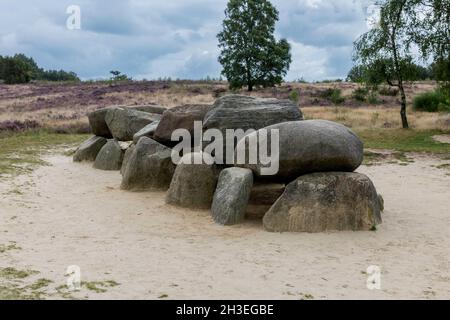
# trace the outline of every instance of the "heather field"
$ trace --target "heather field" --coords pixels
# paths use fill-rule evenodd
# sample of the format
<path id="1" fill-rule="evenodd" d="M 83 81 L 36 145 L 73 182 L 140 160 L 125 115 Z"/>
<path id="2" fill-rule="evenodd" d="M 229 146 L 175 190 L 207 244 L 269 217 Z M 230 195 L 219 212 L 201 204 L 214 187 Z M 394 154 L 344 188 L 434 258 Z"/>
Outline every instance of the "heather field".
<path id="1" fill-rule="evenodd" d="M 120 189 L 121 175 L 116 172 L 94 170 L 91 163 L 73 163 L 72 156 L 76 147 L 90 136 L 87 113 L 107 106 L 157 104 L 171 108 L 185 104 L 210 104 L 229 91 L 225 82 L 156 81 L 150 82 L 0 85 L 0 206 L 2 210 L 0 217 L 0 299 L 245 299 L 249 298 L 302 300 L 321 299 L 448 299 L 448 221 L 450 163 L 450 114 L 417 112 L 411 108 L 413 96 L 435 89 L 433 82 L 415 83 L 408 86 L 410 130 L 401 129 L 398 101 L 394 91 L 384 90 L 369 102 L 355 97 L 356 83 L 287 83 L 275 88 L 256 90 L 254 96 L 283 98 L 297 101 L 306 119 L 326 119 L 342 123 L 352 128 L 365 143 L 364 162 L 358 171 L 373 180 L 385 202 L 382 224 L 373 232 L 331 232 L 316 234 L 266 233 L 260 220 L 248 220 L 235 227 L 222 227 L 212 222 L 209 211 L 178 208 L 166 204 L 164 192 L 127 192 Z M 70 291 L 66 286 L 66 268 L 72 262 L 82 267 L 83 279 L 80 291 Z M 368 291 L 366 285 L 366 270 L 368 265 L 382 265 L 383 285 L 382 290 Z M 411 274 L 416 276 L 411 284 Z"/>
<path id="2" fill-rule="evenodd" d="M 113 105 L 129 105 L 158 104 L 169 108 L 185 104 L 212 104 L 216 98 L 229 92 L 226 82 L 202 81 L 142 81 L 118 83 L 100 82 L 73 84 L 69 83 L 60 84 L 44 83 L 21 85 L 0 85 L 0 132 L 11 130 L 21 131 L 28 128 L 35 129 L 48 129 L 57 133 L 89 133 L 86 114 L 93 110 Z M 395 91 L 385 89 L 370 101 L 360 101 L 354 96 L 359 84 L 341 82 L 343 83 L 286 83 L 278 87 L 258 90 L 251 94 L 257 96 L 297 100 L 307 119 L 327 119 L 342 123 L 356 130 L 377 128 L 396 129 L 400 127 L 398 97 Z M 435 113 L 415 112 L 409 108 L 409 114 L 412 128 L 418 130 L 450 130 L 450 115 L 446 113 Z M 435 89 L 435 84 L 431 82 L 412 83 L 406 87 L 410 105 L 415 95 Z M 249 94 L 244 90 L 238 93 Z"/>

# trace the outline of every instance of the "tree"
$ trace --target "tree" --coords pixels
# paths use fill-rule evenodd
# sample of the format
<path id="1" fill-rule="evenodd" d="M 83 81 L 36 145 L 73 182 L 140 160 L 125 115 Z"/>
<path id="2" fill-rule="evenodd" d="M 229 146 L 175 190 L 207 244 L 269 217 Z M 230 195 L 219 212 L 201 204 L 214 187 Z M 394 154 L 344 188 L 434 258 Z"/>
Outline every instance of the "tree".
<path id="1" fill-rule="evenodd" d="M 222 73 L 228 80 L 232 89 L 247 86 L 249 92 L 257 86 L 268 87 L 281 83 L 289 68 L 291 61 L 290 46 L 286 39 L 278 41 L 274 38 L 275 24 L 278 19 L 278 10 L 267 0 L 230 0 L 225 11 L 225 19 L 223 23 L 223 31 L 218 34 L 219 46 L 221 50 L 219 61 L 223 67 Z"/>
<path id="2" fill-rule="evenodd" d="M 15 57 L 6 57 L 2 58 L 1 75 L 6 84 L 15 84 L 28 83 L 31 79 L 32 74 L 32 70 L 28 64 L 19 58 Z"/>
<path id="3" fill-rule="evenodd" d="M 389 67 L 393 65 L 392 61 L 384 59 L 374 60 L 370 65 L 354 65 L 347 76 L 347 81 L 359 83 L 363 83 L 374 86 L 374 88 L 383 83 L 387 82 L 387 79 L 392 79 L 396 76 L 392 74 L 393 71 Z M 422 80 L 435 80 L 433 72 L 434 64 L 427 67 L 422 66 L 407 58 L 400 61 L 403 70 L 406 78 L 411 81 Z"/>
<path id="4" fill-rule="evenodd" d="M 15 54 L 14 56 L 8 57 L 0 57 L 0 79 L 3 79 L 7 83 L 25 83 L 34 80 L 59 81 L 80 81 L 75 72 L 67 72 L 63 70 L 45 70 L 39 67 L 33 58 L 25 56 L 24 54 Z"/>
<path id="5" fill-rule="evenodd" d="M 355 50 L 355 55 L 354 60 L 366 66 L 373 65 L 378 61 L 384 61 L 380 67 L 387 83 L 391 86 L 398 87 L 401 97 L 401 111 L 400 111 L 403 128 L 409 128 L 406 109 L 407 107 L 406 96 L 404 88 L 404 82 L 409 80 L 410 69 L 406 67 L 408 61 L 412 61 L 412 56 L 410 52 L 411 39 L 408 32 L 411 25 L 411 17 L 408 5 L 408 0 L 383 0 L 378 3 L 380 7 L 380 20 L 378 25 L 371 30 L 361 36 L 354 44 Z"/>
<path id="6" fill-rule="evenodd" d="M 131 79 L 125 74 L 123 74 L 119 71 L 113 70 L 109 73 L 113 76 L 109 79 L 112 81 L 116 82 L 123 81 L 127 81 Z"/>
<path id="7" fill-rule="evenodd" d="M 432 70 L 434 78 L 441 82 L 443 88 L 446 89 L 447 94 L 450 95 L 450 4 L 450 0 L 409 0 L 410 13 L 412 17 L 413 22 L 409 31 L 409 35 L 418 46 L 423 59 L 426 60 L 431 58 L 435 61 L 432 65 Z"/>

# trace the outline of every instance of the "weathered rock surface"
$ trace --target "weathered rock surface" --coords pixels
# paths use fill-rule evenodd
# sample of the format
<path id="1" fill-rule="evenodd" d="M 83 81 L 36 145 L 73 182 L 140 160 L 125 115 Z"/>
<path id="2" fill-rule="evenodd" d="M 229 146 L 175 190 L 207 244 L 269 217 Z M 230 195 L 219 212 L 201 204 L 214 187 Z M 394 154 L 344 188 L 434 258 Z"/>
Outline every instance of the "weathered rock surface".
<path id="1" fill-rule="evenodd" d="M 163 114 L 160 122 L 154 134 L 154 138 L 155 140 L 165 144 L 175 144 L 178 142 L 172 142 L 171 140 L 173 131 L 177 129 L 185 129 L 189 131 L 193 135 L 195 121 L 203 121 L 204 118 L 207 112 L 211 109 L 211 105 L 185 105 L 177 107 L 168 110 Z"/>
<path id="2" fill-rule="evenodd" d="M 162 115 L 166 110 L 167 112 L 167 108 L 161 106 L 155 105 L 138 105 L 134 106 L 125 106 L 125 108 L 127 108 L 138 111 L 149 113 Z"/>
<path id="3" fill-rule="evenodd" d="M 222 225 L 235 225 L 241 223 L 244 219 L 253 184 L 253 174 L 251 170 L 239 168 L 229 168 L 224 170 L 220 173 L 216 190 L 214 195 L 211 212 L 215 222 Z"/>
<path id="4" fill-rule="evenodd" d="M 112 138 L 112 135 L 105 120 L 105 119 L 107 112 L 112 108 L 103 108 L 105 109 L 100 109 L 92 112 L 88 114 L 88 118 L 90 126 L 94 135 L 107 138 Z"/>
<path id="5" fill-rule="evenodd" d="M 146 126 L 135 134 L 133 137 L 133 141 L 136 145 L 137 144 L 140 138 L 145 136 L 146 137 L 153 138 L 153 136 L 159 124 L 159 121 L 156 121 Z"/>
<path id="6" fill-rule="evenodd" d="M 288 100 L 256 98 L 247 96 L 237 95 L 226 95 L 216 100 L 212 108 L 205 116 L 203 128 L 205 130 L 213 128 L 218 129 L 224 132 L 227 129 L 242 129 L 245 131 L 252 129 L 256 130 L 279 123 L 290 121 L 297 121 L 303 119 L 302 113 L 296 104 Z"/>
<path id="7" fill-rule="evenodd" d="M 369 231 L 382 222 L 381 215 L 381 206 L 376 189 L 371 181 L 367 176 L 357 173 L 327 172 L 329 173 L 316 173 L 302 176 L 287 186 L 283 195 L 272 207 L 263 219 L 265 229 L 272 232 L 303 232 L 314 233 L 330 231 Z"/>
<path id="8" fill-rule="evenodd" d="M 136 146 L 135 144 L 131 144 L 125 151 L 123 160 L 122 165 L 120 172 L 123 175 L 125 169 L 129 159 L 130 159 L 131 155 L 132 155 L 133 151 Z"/>
<path id="9" fill-rule="evenodd" d="M 127 108 L 112 108 L 107 111 L 106 115 L 105 120 L 112 135 L 116 139 L 120 141 L 132 141 L 134 135 L 146 126 L 156 121 L 160 120 L 161 116 L 157 114 L 153 114 L 134 110 Z"/>
<path id="10" fill-rule="evenodd" d="M 75 153 L 74 157 L 73 158 L 74 162 L 91 161 L 95 161 L 96 158 L 98 154 L 102 148 L 107 142 L 107 139 L 103 138 L 104 137 L 93 136 L 81 144 L 80 146 Z"/>
<path id="11" fill-rule="evenodd" d="M 259 135 L 259 144 L 271 146 L 271 129 L 279 130 L 279 169 L 277 174 L 271 177 L 281 181 L 289 182 L 304 174 L 316 172 L 329 172 L 327 171 L 351 172 L 357 169 L 361 164 L 363 160 L 363 144 L 356 134 L 348 128 L 340 124 L 328 121 L 319 120 L 302 121 L 288 122 L 267 127 L 263 129 L 268 131 L 267 136 L 260 135 L 261 130 L 246 137 L 255 137 L 255 135 Z M 240 166 L 252 169 L 257 176 L 264 176 L 263 170 L 268 167 L 260 163 L 254 164 L 237 164 Z M 248 146 L 247 139 L 243 139 L 237 144 L 236 153 L 248 152 Z"/>
<path id="12" fill-rule="evenodd" d="M 123 176 L 121 188 L 125 190 L 137 191 L 150 190 L 167 190 L 171 181 L 175 170 L 175 166 L 172 161 L 171 156 L 171 149 L 170 149 L 147 137 L 143 137 L 139 141 L 137 145 L 133 147 L 127 152 L 122 170 Z"/>
<path id="13" fill-rule="evenodd" d="M 116 140 L 109 140 L 102 148 L 98 154 L 95 160 L 94 164 L 94 168 L 101 170 L 109 171 L 113 171 L 120 170 L 123 160 L 124 152 L 119 144 Z"/>
<path id="14" fill-rule="evenodd" d="M 264 216 L 278 199 L 281 197 L 285 190 L 286 186 L 285 184 L 270 183 L 266 183 L 256 182 L 253 186 L 247 208 L 246 215 L 246 219 L 257 220 L 263 219 Z"/>
<path id="15" fill-rule="evenodd" d="M 219 172 L 215 165 L 209 165 L 203 162 L 204 153 L 193 153 L 184 155 L 178 164 L 174 175 L 166 199 L 166 203 L 174 205 L 188 208 L 209 209 L 211 206 L 217 183 Z"/>

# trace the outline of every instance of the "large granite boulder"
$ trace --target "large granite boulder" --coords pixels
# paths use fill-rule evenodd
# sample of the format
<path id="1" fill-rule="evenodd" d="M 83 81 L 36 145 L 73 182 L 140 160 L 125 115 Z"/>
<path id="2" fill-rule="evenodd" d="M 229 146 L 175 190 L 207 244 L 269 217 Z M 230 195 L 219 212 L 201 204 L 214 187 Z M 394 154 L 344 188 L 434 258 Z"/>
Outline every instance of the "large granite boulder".
<path id="1" fill-rule="evenodd" d="M 363 174 L 355 173 L 330 172 L 328 173 L 316 173 L 302 176 L 287 186 L 285 192 L 266 214 L 263 220 L 265 229 L 272 232 L 303 232 L 314 233 L 330 231 L 368 231 L 373 229 L 382 222 L 381 215 L 381 204 L 376 190 L 370 179 Z"/>
<path id="2" fill-rule="evenodd" d="M 107 111 L 106 115 L 105 120 L 112 135 L 116 139 L 120 141 L 129 141 L 133 140 L 133 136 L 142 129 L 148 125 L 156 121 L 160 121 L 161 115 L 148 113 L 134 110 L 127 108 L 112 108 Z"/>
<path id="3" fill-rule="evenodd" d="M 104 108 L 102 109 L 96 110 L 88 114 L 88 118 L 91 129 L 94 135 L 107 138 L 112 138 L 112 135 L 105 120 L 106 115 L 108 111 L 113 108 Z"/>
<path id="4" fill-rule="evenodd" d="M 252 129 L 257 130 L 275 124 L 290 121 L 297 121 L 303 119 L 302 113 L 296 104 L 288 100 L 281 100 L 272 98 L 268 99 L 239 95 L 226 95 L 216 100 L 211 110 L 206 115 L 204 119 L 203 129 L 220 129 L 223 133 L 227 129 L 241 129 L 245 131 Z"/>
<path id="5" fill-rule="evenodd" d="M 145 137 L 153 138 L 155 131 L 159 124 L 159 121 L 156 121 L 146 126 L 135 134 L 133 137 L 133 141 L 136 145 L 137 144 L 140 138 Z"/>
<path id="6" fill-rule="evenodd" d="M 193 137 L 194 126 L 194 122 L 198 121 L 202 122 L 207 112 L 211 109 L 211 105 L 185 105 L 177 107 L 168 110 L 163 114 L 158 126 L 154 134 L 154 139 L 164 144 L 174 145 L 178 143 L 171 140 L 172 134 L 176 129 L 184 129 L 188 130 Z"/>
<path id="7" fill-rule="evenodd" d="M 129 106 L 125 106 L 125 108 L 127 108 L 138 111 L 149 113 L 162 115 L 168 109 L 165 107 L 151 104 L 149 105 L 143 105 Z"/>
<path id="8" fill-rule="evenodd" d="M 348 128 L 340 124 L 322 120 L 308 120 L 282 123 L 268 127 L 249 135 L 244 139 L 240 140 L 236 148 L 236 154 L 247 154 L 249 149 L 249 141 L 255 141 L 257 136 L 260 145 L 268 145 L 271 150 L 272 130 L 279 130 L 279 154 L 273 150 L 268 154 L 272 156 L 272 168 L 277 166 L 273 164 L 278 160 L 279 170 L 274 174 L 264 172 L 269 166 L 258 161 L 254 164 L 249 163 L 248 157 L 244 160 L 245 164 L 239 163 L 236 165 L 252 169 L 257 176 L 271 175 L 275 179 L 285 182 L 289 182 L 304 174 L 316 172 L 339 171 L 352 172 L 360 166 L 363 160 L 363 144 L 356 134 Z M 262 130 L 266 130 L 267 134 L 261 134 Z"/>
<path id="9" fill-rule="evenodd" d="M 258 220 L 263 219 L 264 216 L 278 199 L 281 197 L 285 190 L 286 186 L 287 185 L 279 183 L 261 182 L 254 182 L 247 208 L 245 218 L 251 220 Z"/>
<path id="10" fill-rule="evenodd" d="M 116 140 L 109 140 L 102 148 L 98 154 L 95 160 L 94 164 L 94 168 L 101 170 L 109 171 L 113 171 L 120 170 L 122 163 L 124 155 L 124 151 L 120 145 Z"/>
<path id="11" fill-rule="evenodd" d="M 166 202 L 172 205 L 189 208 L 205 209 L 209 209 L 211 206 L 218 179 L 219 171 L 215 165 L 210 165 L 207 163 L 213 163 L 212 158 L 205 162 L 203 157 L 210 157 L 202 153 L 191 153 L 183 156 L 179 162 L 176 169 L 166 198 Z"/>
<path id="12" fill-rule="evenodd" d="M 172 179 L 175 169 L 175 164 L 173 164 L 171 157 L 171 149 L 170 149 L 147 137 L 143 137 L 139 141 L 137 145 L 132 147 L 126 153 L 125 159 L 122 170 L 122 181 L 121 188 L 125 190 L 135 191 L 152 190 L 167 190 Z"/>
<path id="13" fill-rule="evenodd" d="M 203 144 L 203 150 L 213 155 L 217 164 L 233 164 L 234 153 L 237 142 L 252 130 L 257 130 L 275 124 L 282 123 L 288 121 L 298 121 L 304 119 L 298 106 L 289 100 L 269 99 L 238 95 L 226 95 L 216 100 L 212 108 L 206 115 L 203 124 L 203 130 L 210 133 L 214 132 L 214 138 L 209 140 L 205 137 Z"/>
<path id="14" fill-rule="evenodd" d="M 154 105 L 137 105 L 135 106 L 112 106 L 96 110 L 88 114 L 88 118 L 90 126 L 94 135 L 103 137 L 108 138 L 112 138 L 112 135 L 108 126 L 106 122 L 106 116 L 108 111 L 112 109 L 118 108 L 127 109 L 154 114 L 161 115 L 168 109 L 162 106 Z"/>
<path id="15" fill-rule="evenodd" d="M 217 187 L 214 196 L 211 210 L 212 216 L 215 222 L 222 225 L 235 225 L 241 223 L 244 219 L 253 184 L 253 174 L 251 170 L 239 168 L 229 168 L 222 171 L 219 176 Z"/>
<path id="16" fill-rule="evenodd" d="M 93 136 L 81 144 L 79 148 L 76 151 L 74 155 L 73 160 L 74 162 L 91 161 L 95 161 L 96 158 L 98 154 L 102 148 L 107 142 L 107 139 L 103 138 L 104 137 Z"/>
<path id="17" fill-rule="evenodd" d="M 136 146 L 135 144 L 132 144 L 125 150 L 123 159 L 122 164 L 120 171 L 120 172 L 122 176 L 124 172 L 127 164 Z"/>

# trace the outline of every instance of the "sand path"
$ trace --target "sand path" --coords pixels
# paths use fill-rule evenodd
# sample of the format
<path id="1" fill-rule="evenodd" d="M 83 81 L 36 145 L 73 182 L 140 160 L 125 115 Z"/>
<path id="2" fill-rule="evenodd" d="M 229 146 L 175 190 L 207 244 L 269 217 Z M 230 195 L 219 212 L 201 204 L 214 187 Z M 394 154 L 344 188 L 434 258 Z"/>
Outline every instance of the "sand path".
<path id="1" fill-rule="evenodd" d="M 0 253 L 0 267 L 39 270 L 40 276 L 52 280 L 55 286 L 66 283 L 64 274 L 68 265 L 80 265 L 83 281 L 113 280 L 121 284 L 102 293 L 98 293 L 85 289 L 73 295 L 78 298 L 127 299 L 167 297 L 173 299 L 298 299 L 306 298 L 361 299 L 421 298 L 450 299 L 450 177 L 447 171 L 432 166 L 446 162 L 426 157 L 416 157 L 415 162 L 407 166 L 391 164 L 360 168 L 359 171 L 370 176 L 385 200 L 384 224 L 376 232 L 315 234 L 273 234 L 263 231 L 260 223 L 247 223 L 241 226 L 224 228 L 214 224 L 206 212 L 196 212 L 165 206 L 163 193 L 130 193 L 119 190 L 120 176 L 117 172 L 96 171 L 86 164 L 75 164 L 67 157 L 57 155 L 46 158 L 52 166 L 42 167 L 30 175 L 0 181 L 0 245 L 15 242 L 21 249 Z M 382 290 L 369 291 L 366 287 L 366 268 L 372 264 L 382 268 Z"/>

